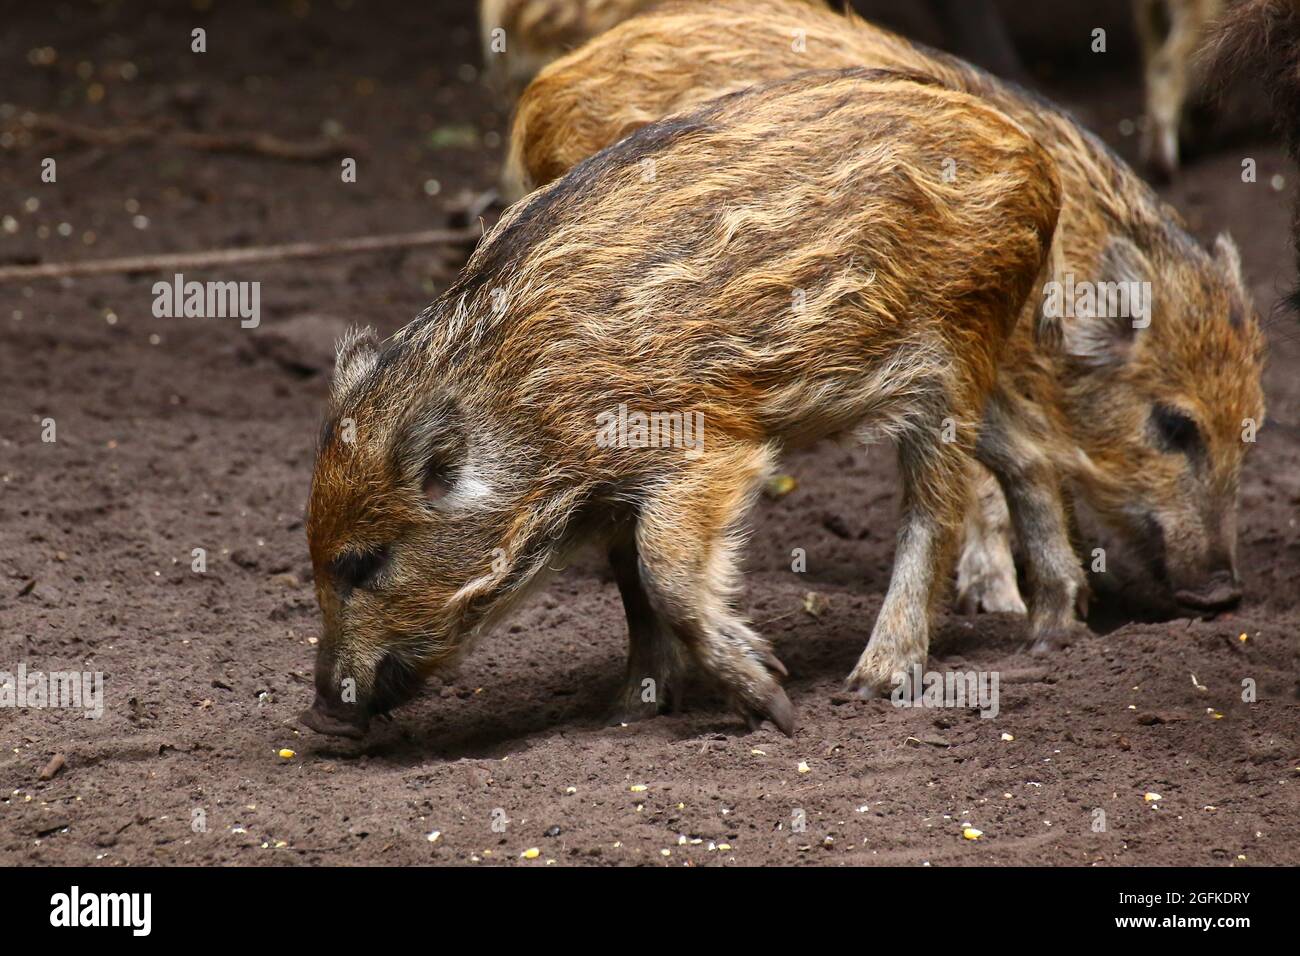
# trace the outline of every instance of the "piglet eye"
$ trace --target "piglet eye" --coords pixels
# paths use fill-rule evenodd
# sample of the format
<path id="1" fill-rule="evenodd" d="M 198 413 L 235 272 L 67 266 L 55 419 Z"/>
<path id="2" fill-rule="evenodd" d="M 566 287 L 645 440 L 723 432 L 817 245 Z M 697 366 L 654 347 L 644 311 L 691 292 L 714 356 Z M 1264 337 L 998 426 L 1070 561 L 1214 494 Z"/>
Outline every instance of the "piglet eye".
<path id="1" fill-rule="evenodd" d="M 1199 429 L 1194 420 L 1182 412 L 1168 406 L 1156 405 L 1152 411 L 1152 424 L 1161 443 L 1167 450 L 1187 454 L 1200 449 L 1202 440 Z"/>
<path id="2" fill-rule="evenodd" d="M 364 588 L 371 584 L 388 559 L 388 548 L 381 548 L 363 552 L 349 552 L 332 561 L 330 572 L 337 584 L 343 589 Z"/>

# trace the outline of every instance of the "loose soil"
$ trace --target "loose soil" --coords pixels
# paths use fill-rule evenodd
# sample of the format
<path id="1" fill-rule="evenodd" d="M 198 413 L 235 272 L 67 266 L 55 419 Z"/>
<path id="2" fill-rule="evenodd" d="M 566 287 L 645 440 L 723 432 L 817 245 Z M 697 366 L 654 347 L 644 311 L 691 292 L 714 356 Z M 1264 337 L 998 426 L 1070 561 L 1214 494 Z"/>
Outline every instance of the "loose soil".
<path id="1" fill-rule="evenodd" d="M 1011 617 L 944 615 L 931 652 L 934 668 L 1000 672 L 1000 712 L 910 710 L 848 697 L 840 689 L 868 634 L 890 575 L 899 488 L 887 449 L 826 445 L 785 462 L 798 488 L 755 508 L 743 604 L 786 662 L 800 727 L 792 740 L 768 726 L 750 734 L 707 687 L 681 713 L 623 728 L 602 724 L 622 672 L 626 638 L 617 591 L 598 557 L 584 556 L 447 678 L 359 743 L 323 738 L 301 728 L 318 629 L 302 518 L 334 334 L 349 322 L 396 330 L 448 283 L 464 251 L 427 250 L 294 262 L 192 277 L 261 281 L 262 324 L 153 317 L 152 275 L 0 286 L 0 669 L 103 671 L 107 706 L 101 720 L 53 709 L 0 710 L 0 863 L 11 864 L 1004 864 L 1299 864 L 1300 710 L 1296 682 L 1300 605 L 1300 324 L 1275 306 L 1291 280 L 1288 198 L 1269 179 L 1295 176 L 1274 139 L 1259 135 L 1202 151 L 1168 195 L 1203 240 L 1231 229 L 1271 337 L 1267 387 L 1271 416 L 1244 473 L 1239 550 L 1247 597 L 1238 610 L 1209 621 L 1183 618 L 1142 601 L 1143 580 L 1114 545 L 1086 637 L 1044 659 L 1025 652 L 1023 623 Z M 0 167 L 0 214 L 15 217 L 18 232 L 0 234 L 5 264 L 343 237 L 442 226 L 496 178 L 506 120 L 479 81 L 472 4 L 302 4 L 251 14 L 252 5 L 153 13 L 138 5 L 22 5 L 0 40 L 4 102 L 100 126 L 165 117 L 182 127 L 258 129 L 305 140 L 335 128 L 361 141 L 356 184 L 341 184 L 337 161 L 286 162 L 165 147 L 12 146 Z M 1132 67 L 1051 88 L 1129 156 L 1137 144 L 1119 128 L 1140 106 Z M 39 159 L 59 158 L 58 184 L 39 182 Z M 190 29 L 207 27 L 209 53 L 188 53 Z M 67 765 L 48 782 L 37 775 L 57 752 Z M 1258 184 L 1241 183 L 1242 158 L 1258 161 Z M 29 50 L 54 48 L 53 65 L 32 65 Z M 802 609 L 808 591 L 826 599 L 819 617 Z M 806 549 L 807 572 L 791 572 L 791 549 Z M 191 571 L 194 548 L 207 549 L 207 573 Z M 44 419 L 55 419 L 57 442 L 42 442 Z"/>

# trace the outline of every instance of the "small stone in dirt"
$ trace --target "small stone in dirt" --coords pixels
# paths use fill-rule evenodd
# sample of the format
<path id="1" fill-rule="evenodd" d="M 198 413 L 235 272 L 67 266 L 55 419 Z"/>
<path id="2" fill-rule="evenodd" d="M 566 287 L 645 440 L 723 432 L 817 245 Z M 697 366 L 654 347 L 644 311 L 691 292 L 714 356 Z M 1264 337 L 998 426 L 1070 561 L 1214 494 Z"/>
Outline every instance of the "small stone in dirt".
<path id="1" fill-rule="evenodd" d="M 822 526 L 836 536 L 842 539 L 849 540 L 853 539 L 853 534 L 845 521 L 840 515 L 832 513 L 826 513 L 822 519 Z"/>
<path id="2" fill-rule="evenodd" d="M 471 786 L 480 787 L 488 786 L 491 775 L 489 771 L 481 767 L 471 764 L 465 766 L 465 774 Z"/>
<path id="3" fill-rule="evenodd" d="M 561 834 L 562 830 L 560 826 L 556 825 L 549 828 L 545 831 L 545 836 L 552 838 L 557 837 Z"/>
<path id="4" fill-rule="evenodd" d="M 31 595 L 45 605 L 51 607 L 57 606 L 61 603 L 63 595 L 61 591 L 47 584 L 34 582 L 36 587 L 29 589 Z"/>
<path id="5" fill-rule="evenodd" d="M 41 839 L 66 829 L 70 826 L 70 822 L 69 818 L 59 817 L 52 820 L 43 820 L 35 832 L 36 837 Z"/>
<path id="6" fill-rule="evenodd" d="M 273 574 L 269 579 L 272 584 L 289 588 L 297 588 L 300 583 L 297 575 L 291 572 Z"/>
<path id="7" fill-rule="evenodd" d="M 237 549 L 231 552 L 230 558 L 234 563 L 240 567 L 249 570 L 257 569 L 259 563 L 257 557 L 244 549 Z"/>
<path id="8" fill-rule="evenodd" d="M 60 753 L 56 753 L 39 773 L 38 779 L 42 781 L 50 781 L 65 765 L 66 759 L 64 755 Z"/>

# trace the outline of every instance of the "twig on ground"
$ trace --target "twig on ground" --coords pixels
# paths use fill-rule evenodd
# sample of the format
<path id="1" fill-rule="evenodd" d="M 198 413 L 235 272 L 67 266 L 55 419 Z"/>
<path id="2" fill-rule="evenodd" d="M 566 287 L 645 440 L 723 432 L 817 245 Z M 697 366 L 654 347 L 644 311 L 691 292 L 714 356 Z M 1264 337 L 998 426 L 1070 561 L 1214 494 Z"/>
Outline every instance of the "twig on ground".
<path id="1" fill-rule="evenodd" d="M 146 143 L 214 152 L 245 153 L 286 161 L 312 161 L 365 152 L 363 144 L 349 137 L 319 137 L 313 140 L 291 141 L 265 132 L 245 131 L 209 133 L 174 129 L 170 120 L 113 127 L 97 127 L 73 122 L 51 115 L 28 112 L 21 115 L 16 125 L 28 130 L 52 134 L 55 138 L 102 148 Z"/>
<path id="2" fill-rule="evenodd" d="M 480 238 L 481 230 L 476 226 L 457 230 L 429 230 L 416 232 L 232 249 L 208 250 L 170 254 L 146 255 L 108 259 L 0 267 L 0 283 L 81 276 L 155 272 L 281 261 L 290 259 L 322 257 L 426 246 L 471 243 Z"/>

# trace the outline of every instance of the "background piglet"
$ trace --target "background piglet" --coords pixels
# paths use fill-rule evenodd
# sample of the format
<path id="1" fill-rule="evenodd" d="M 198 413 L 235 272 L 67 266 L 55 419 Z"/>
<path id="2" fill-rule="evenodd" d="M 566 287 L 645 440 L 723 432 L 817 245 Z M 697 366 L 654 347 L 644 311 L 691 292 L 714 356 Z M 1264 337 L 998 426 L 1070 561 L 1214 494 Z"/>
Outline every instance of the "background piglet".
<path id="1" fill-rule="evenodd" d="M 503 100 L 511 102 L 542 67 L 585 41 L 634 15 L 650 8 L 663 0 L 479 0 L 479 19 L 484 62 L 488 69 L 489 79 Z"/>

